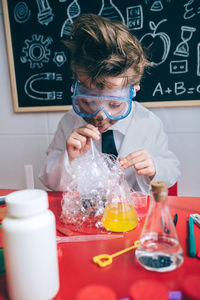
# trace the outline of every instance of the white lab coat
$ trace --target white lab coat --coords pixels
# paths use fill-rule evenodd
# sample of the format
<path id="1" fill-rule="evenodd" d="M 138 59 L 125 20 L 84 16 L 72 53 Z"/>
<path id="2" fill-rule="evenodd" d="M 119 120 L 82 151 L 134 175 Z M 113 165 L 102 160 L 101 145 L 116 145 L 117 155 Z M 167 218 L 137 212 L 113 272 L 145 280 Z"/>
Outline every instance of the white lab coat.
<path id="1" fill-rule="evenodd" d="M 114 131 L 114 138 L 119 157 L 122 156 L 126 156 L 130 153 L 142 149 L 146 149 L 150 154 L 154 161 L 156 169 L 156 174 L 153 180 L 165 181 L 170 188 L 178 179 L 180 175 L 179 167 L 179 163 L 176 157 L 168 148 L 168 138 L 163 128 L 161 120 L 150 111 L 137 102 L 133 102 L 132 112 L 124 119 L 117 122 L 109 128 Z M 45 186 L 53 190 L 60 191 L 65 191 L 71 180 L 71 169 L 66 148 L 66 140 L 74 128 L 78 128 L 83 126 L 87 123 L 72 110 L 64 115 L 59 124 L 53 140 L 47 150 L 47 155 L 46 160 L 40 172 L 39 177 Z M 144 191 L 149 193 L 150 189 L 150 178 L 146 176 L 137 175 L 134 168 L 132 167 L 125 170 L 128 183 L 137 191 Z M 101 139 L 98 141 L 94 141 L 95 151 L 101 152 Z"/>

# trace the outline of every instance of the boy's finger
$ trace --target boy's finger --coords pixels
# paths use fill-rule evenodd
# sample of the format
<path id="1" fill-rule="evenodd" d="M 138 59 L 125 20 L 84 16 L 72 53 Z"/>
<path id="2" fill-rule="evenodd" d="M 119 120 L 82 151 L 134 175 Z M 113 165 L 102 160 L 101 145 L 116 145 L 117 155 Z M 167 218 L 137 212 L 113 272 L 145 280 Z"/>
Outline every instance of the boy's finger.
<path id="1" fill-rule="evenodd" d="M 92 138 L 95 140 L 99 140 L 100 136 L 99 132 L 95 131 L 94 131 L 89 128 L 83 127 L 85 128 L 79 128 L 78 133 L 82 135 L 87 137 Z"/>

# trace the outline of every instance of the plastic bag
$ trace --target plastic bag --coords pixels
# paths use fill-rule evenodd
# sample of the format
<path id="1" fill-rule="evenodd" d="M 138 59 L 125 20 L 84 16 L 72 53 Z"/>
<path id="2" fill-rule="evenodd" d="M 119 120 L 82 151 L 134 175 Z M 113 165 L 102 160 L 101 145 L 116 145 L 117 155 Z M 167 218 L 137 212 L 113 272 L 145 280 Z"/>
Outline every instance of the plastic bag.
<path id="1" fill-rule="evenodd" d="M 101 221 L 105 208 L 113 198 L 118 199 L 120 201 L 130 199 L 131 191 L 125 179 L 125 174 L 118 161 L 112 155 L 104 154 L 97 154 L 94 156 L 89 152 L 87 152 L 72 161 L 71 165 L 72 169 L 72 180 L 67 190 L 63 193 L 62 206 L 61 221 L 71 227 L 71 229 L 75 231 L 91 233 L 98 232 L 106 232 Z"/>

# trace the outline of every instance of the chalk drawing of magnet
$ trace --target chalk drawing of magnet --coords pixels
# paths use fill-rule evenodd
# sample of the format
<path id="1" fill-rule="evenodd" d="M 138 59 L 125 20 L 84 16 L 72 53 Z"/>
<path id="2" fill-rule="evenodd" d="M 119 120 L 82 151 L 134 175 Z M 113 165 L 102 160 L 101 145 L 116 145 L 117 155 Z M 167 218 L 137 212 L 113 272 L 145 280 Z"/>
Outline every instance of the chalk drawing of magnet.
<path id="1" fill-rule="evenodd" d="M 63 96 L 63 92 L 62 91 L 58 91 L 52 90 L 48 91 L 39 89 L 38 91 L 37 87 L 38 85 L 37 83 L 45 81 L 51 81 L 49 80 L 56 81 L 62 81 L 62 74 L 60 74 L 49 72 L 45 72 L 47 73 L 41 73 L 35 74 L 28 78 L 28 79 L 25 84 L 24 88 L 25 92 L 29 97 L 34 99 L 37 100 L 41 100 L 45 101 L 50 100 L 52 101 L 57 99 L 60 100 L 61 100 Z M 49 84 L 50 89 L 51 88 L 51 84 Z M 44 86 L 46 85 L 45 82 L 44 82 Z"/>
<path id="2" fill-rule="evenodd" d="M 180 60 L 178 61 L 171 61 L 170 64 L 170 73 L 173 74 L 187 73 L 188 71 L 188 61 L 186 60 Z"/>

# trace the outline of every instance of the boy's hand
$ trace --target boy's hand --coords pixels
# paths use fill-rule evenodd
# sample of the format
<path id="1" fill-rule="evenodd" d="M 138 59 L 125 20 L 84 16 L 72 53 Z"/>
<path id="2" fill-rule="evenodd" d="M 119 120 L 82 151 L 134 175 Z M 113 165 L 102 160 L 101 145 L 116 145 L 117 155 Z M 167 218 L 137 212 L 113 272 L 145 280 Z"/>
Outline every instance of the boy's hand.
<path id="1" fill-rule="evenodd" d="M 68 152 L 68 156 L 70 161 L 71 161 L 75 158 L 88 151 L 90 147 L 90 138 L 94 139 L 95 140 L 99 140 L 100 136 L 100 134 L 97 128 L 90 124 L 88 124 L 85 126 L 80 128 L 74 129 L 68 138 L 66 142 L 66 148 Z"/>
<path id="2" fill-rule="evenodd" d="M 121 165 L 124 169 L 128 168 L 132 166 L 135 168 L 138 175 L 143 175 L 148 176 L 152 179 L 155 175 L 156 173 L 155 166 L 153 160 L 150 155 L 146 150 L 140 150 L 133 152 L 128 155 L 125 157 L 121 157 L 120 156 L 119 161 Z"/>

